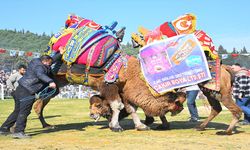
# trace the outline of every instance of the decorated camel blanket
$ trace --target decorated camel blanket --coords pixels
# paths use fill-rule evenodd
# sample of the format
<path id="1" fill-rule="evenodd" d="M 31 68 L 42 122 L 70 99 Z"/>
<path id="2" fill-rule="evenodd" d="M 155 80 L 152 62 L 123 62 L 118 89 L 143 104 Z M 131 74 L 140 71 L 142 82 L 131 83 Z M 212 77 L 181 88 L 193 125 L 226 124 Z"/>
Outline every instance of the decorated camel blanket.
<path id="1" fill-rule="evenodd" d="M 204 87 L 210 89 L 210 90 L 219 91 L 220 89 L 220 59 L 215 59 L 217 60 L 212 60 L 208 61 L 208 63 L 211 74 L 212 79 L 207 82 L 203 85 Z"/>
<path id="2" fill-rule="evenodd" d="M 94 22 L 94 21 L 77 16 L 73 15 L 74 16 L 70 15 L 68 20 L 66 22 L 70 22 L 74 21 L 72 25 L 68 26 L 56 34 L 52 36 L 48 45 L 48 49 L 44 53 L 52 56 L 56 53 L 58 53 L 60 48 L 65 47 L 66 51 L 63 56 L 63 60 L 69 65 L 74 64 L 72 63 L 87 65 L 93 67 L 102 67 L 114 53 L 119 47 L 119 44 L 115 34 L 116 33 L 115 28 L 118 23 L 115 21 L 107 27 L 107 25 L 103 26 Z"/>
<path id="3" fill-rule="evenodd" d="M 207 61 L 203 50 L 200 44 L 195 35 L 191 34 L 183 35 L 176 36 L 163 40 L 154 42 L 147 45 L 140 49 L 139 57 L 141 65 L 142 72 L 144 77 L 146 81 L 152 89 L 161 95 L 169 91 L 174 89 L 196 84 L 206 81 L 211 79 L 211 75 L 209 70 Z"/>

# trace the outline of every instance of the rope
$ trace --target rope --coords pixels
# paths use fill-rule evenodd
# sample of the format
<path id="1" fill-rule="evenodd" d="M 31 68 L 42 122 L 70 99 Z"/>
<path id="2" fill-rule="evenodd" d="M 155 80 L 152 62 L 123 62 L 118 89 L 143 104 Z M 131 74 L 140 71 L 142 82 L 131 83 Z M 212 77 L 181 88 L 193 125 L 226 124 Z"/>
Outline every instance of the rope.
<path id="1" fill-rule="evenodd" d="M 56 90 L 56 88 L 51 88 L 48 86 L 45 88 L 37 94 L 30 96 L 24 98 L 20 100 L 21 102 L 33 99 L 35 98 L 35 101 L 39 99 L 43 101 L 44 100 L 50 97 L 54 94 L 55 94 Z"/>

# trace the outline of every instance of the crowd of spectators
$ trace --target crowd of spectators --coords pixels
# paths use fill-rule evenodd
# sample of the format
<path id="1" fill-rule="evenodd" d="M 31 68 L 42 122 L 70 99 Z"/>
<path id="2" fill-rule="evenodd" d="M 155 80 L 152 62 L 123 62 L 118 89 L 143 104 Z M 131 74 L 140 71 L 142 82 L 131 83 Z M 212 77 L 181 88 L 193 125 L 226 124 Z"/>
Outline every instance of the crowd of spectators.
<path id="1" fill-rule="evenodd" d="M 4 91 L 4 95 L 5 97 L 9 97 L 10 96 L 10 92 L 12 92 L 8 90 L 6 84 L 7 79 L 8 79 L 11 74 L 11 72 L 5 72 L 4 70 L 0 70 L 0 82 L 1 86 L 3 86 Z M 1 95 L 2 93 L 3 92 L 0 93 Z"/>
<path id="2" fill-rule="evenodd" d="M 81 99 L 88 98 L 95 94 L 98 94 L 98 92 L 93 90 L 89 87 L 81 85 L 68 85 L 66 86 L 65 86 L 61 88 L 60 89 L 60 93 L 55 97 L 58 98 L 62 98 L 77 99 Z"/>
<path id="3" fill-rule="evenodd" d="M 68 85 L 61 88 L 60 89 L 60 93 L 55 97 L 61 99 L 81 99 L 88 98 L 93 95 L 96 94 L 98 94 L 99 93 L 93 90 L 89 87 L 81 85 Z M 16 72 L 16 70 L 14 70 L 11 72 L 5 72 L 4 70 L 0 70 L 0 84 L 3 85 L 4 93 L 4 97 L 7 98 L 11 98 L 11 90 L 8 89 L 6 85 L 6 82 L 9 77 L 11 74 Z"/>

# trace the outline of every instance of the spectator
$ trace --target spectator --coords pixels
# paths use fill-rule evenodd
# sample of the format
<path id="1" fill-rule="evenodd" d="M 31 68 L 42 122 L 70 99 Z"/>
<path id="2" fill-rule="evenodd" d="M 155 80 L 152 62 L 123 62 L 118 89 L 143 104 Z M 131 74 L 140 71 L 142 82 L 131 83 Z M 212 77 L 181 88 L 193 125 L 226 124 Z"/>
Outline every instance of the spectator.
<path id="1" fill-rule="evenodd" d="M 26 66 L 24 65 L 19 65 L 18 67 L 18 71 L 10 76 L 7 80 L 6 83 L 7 83 L 7 87 L 11 92 L 12 94 L 11 95 L 13 96 L 13 93 L 16 89 L 18 85 L 18 80 L 23 76 L 26 71 Z"/>
<path id="2" fill-rule="evenodd" d="M 5 77 L 5 73 L 2 69 L 0 72 L 0 84 L 6 84 Z"/>
<path id="3" fill-rule="evenodd" d="M 241 108 L 244 114 L 244 120 L 241 122 L 239 123 L 242 125 L 250 125 L 250 78 L 248 75 L 248 70 L 241 68 L 241 65 L 237 63 L 233 65 L 232 66 L 232 70 L 236 73 L 233 85 L 233 95 L 236 100 L 236 104 Z"/>

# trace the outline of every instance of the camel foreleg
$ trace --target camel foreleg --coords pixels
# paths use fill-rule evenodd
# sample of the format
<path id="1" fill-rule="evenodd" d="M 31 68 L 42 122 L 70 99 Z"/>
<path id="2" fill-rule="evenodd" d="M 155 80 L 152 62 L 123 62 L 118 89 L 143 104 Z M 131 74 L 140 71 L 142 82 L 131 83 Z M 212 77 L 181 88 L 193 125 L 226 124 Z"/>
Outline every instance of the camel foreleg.
<path id="1" fill-rule="evenodd" d="M 119 132 L 123 131 L 123 129 L 119 124 L 119 115 L 120 111 L 124 108 L 124 104 L 119 100 L 115 100 L 111 102 L 110 101 L 110 106 L 112 110 L 112 116 L 111 120 L 109 124 L 110 129 L 115 132 Z"/>

